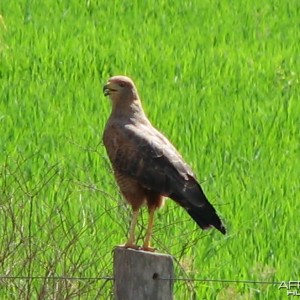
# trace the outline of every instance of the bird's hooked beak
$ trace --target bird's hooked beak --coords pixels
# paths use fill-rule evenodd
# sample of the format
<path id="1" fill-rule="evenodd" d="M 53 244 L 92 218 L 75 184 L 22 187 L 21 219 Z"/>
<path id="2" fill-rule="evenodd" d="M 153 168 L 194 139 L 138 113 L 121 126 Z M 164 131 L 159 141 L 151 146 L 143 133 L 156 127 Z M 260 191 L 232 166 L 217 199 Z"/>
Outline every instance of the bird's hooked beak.
<path id="1" fill-rule="evenodd" d="M 117 92 L 117 89 L 113 88 L 115 85 L 114 83 L 109 82 L 103 86 L 103 92 L 105 96 L 111 95 L 112 92 Z"/>
<path id="2" fill-rule="evenodd" d="M 103 88 L 103 94 L 106 96 L 108 96 L 110 91 L 109 88 L 109 83 L 108 83 L 104 85 Z"/>

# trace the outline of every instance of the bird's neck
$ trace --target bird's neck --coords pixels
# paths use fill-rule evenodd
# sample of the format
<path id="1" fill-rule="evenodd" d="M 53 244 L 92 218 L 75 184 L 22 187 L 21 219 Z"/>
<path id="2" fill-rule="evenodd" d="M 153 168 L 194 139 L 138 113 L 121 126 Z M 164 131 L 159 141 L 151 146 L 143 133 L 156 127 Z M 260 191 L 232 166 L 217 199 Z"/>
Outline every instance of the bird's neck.
<path id="1" fill-rule="evenodd" d="M 138 98 L 133 100 L 129 102 L 124 101 L 124 99 L 118 103 L 113 103 L 112 110 L 112 115 L 114 115 L 114 117 L 123 118 L 132 118 L 136 120 L 137 121 L 145 119 L 146 117 L 141 104 L 141 102 Z"/>

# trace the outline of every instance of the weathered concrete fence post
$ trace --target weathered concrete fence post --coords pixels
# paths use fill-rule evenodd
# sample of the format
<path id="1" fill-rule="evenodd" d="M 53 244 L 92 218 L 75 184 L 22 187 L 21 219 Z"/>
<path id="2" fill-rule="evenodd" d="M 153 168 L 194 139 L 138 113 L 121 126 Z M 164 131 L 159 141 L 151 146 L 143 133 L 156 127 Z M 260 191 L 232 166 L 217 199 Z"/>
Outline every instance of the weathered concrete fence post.
<path id="1" fill-rule="evenodd" d="M 174 277 L 173 259 L 170 255 L 133 250 L 134 249 L 116 248 L 114 251 L 114 294 L 116 300 L 169 300 L 173 299 L 173 280 L 160 280 L 159 278 L 170 279 Z"/>

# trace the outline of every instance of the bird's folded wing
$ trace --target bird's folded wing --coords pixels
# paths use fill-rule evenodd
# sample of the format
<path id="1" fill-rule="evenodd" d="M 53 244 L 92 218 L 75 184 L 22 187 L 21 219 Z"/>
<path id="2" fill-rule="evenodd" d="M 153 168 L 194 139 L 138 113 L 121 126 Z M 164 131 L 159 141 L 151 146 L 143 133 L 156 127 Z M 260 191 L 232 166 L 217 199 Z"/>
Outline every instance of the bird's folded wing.
<path id="1" fill-rule="evenodd" d="M 160 133 L 152 127 L 144 126 L 136 126 L 129 124 L 122 127 L 115 126 L 109 129 L 106 133 L 106 144 L 111 161 L 114 169 L 136 180 L 145 187 L 167 196 L 175 191 L 182 191 L 195 188 L 198 184 L 194 178 L 193 172 L 190 168 L 184 161 L 181 156 L 170 142 Z"/>

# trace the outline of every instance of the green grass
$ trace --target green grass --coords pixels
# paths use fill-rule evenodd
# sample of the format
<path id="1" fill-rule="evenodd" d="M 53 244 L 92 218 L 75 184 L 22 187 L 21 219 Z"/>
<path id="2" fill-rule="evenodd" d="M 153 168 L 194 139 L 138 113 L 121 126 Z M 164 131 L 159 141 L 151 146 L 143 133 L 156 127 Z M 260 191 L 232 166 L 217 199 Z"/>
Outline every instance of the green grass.
<path id="1" fill-rule="evenodd" d="M 95 277 L 112 274 L 112 248 L 126 239 L 131 212 L 123 203 L 113 179 L 105 151 L 101 141 L 102 132 L 110 111 L 110 104 L 102 94 L 102 86 L 110 75 L 127 74 L 135 80 L 147 114 L 152 122 L 170 138 L 193 168 L 209 198 L 221 214 L 228 228 L 228 235 L 224 237 L 215 231 L 201 232 L 183 210 L 170 201 L 157 215 L 153 243 L 163 252 L 171 253 L 176 258 L 176 276 L 183 277 L 240 280 L 286 281 L 299 279 L 299 257 L 300 139 L 300 58 L 300 5 L 298 0 L 284 1 L 165 1 L 67 1 L 1 0 L 0 6 L 0 135 L 0 274 L 14 276 L 54 276 Z M 0 299 L 68 299 L 82 297 L 86 299 L 108 299 L 112 297 L 112 283 L 103 281 L 71 281 L 6 279 L 0 281 Z M 286 292 L 273 285 L 223 283 L 179 282 L 175 284 L 175 299 L 277 299 L 286 297 Z M 144 212 L 139 222 L 138 235 L 143 238 L 148 215 Z"/>

